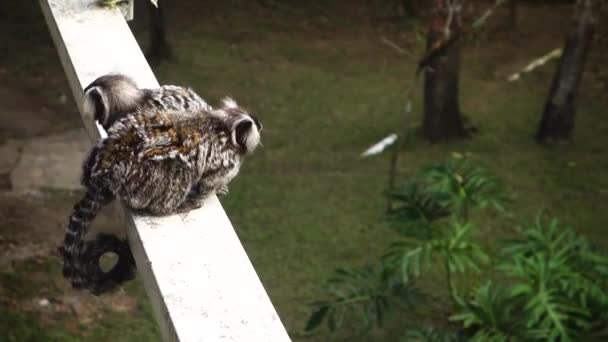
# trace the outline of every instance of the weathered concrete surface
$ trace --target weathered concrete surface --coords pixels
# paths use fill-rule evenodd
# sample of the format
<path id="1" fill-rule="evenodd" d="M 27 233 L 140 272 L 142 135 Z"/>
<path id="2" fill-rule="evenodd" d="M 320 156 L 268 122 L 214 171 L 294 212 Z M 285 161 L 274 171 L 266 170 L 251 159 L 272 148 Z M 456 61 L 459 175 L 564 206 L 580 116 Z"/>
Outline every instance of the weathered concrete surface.
<path id="1" fill-rule="evenodd" d="M 9 140 L 0 146 L 0 174 L 9 174 L 13 170 L 17 163 L 20 155 L 20 150 L 23 142 L 15 140 Z"/>
<path id="2" fill-rule="evenodd" d="M 34 138 L 23 142 L 17 164 L 10 173 L 10 182 L 13 190 L 18 192 L 32 189 L 47 188 L 54 188 L 75 190 L 80 188 L 79 181 L 81 170 L 80 166 L 90 146 L 90 142 L 84 130 L 78 129 L 58 134 Z"/>
<path id="3" fill-rule="evenodd" d="M 0 117 L 0 140 L 8 138 L 23 138 L 41 135 L 51 127 L 57 125 L 57 119 L 52 110 L 40 103 L 40 99 L 29 94 L 12 89 L 8 87 L 0 87 L 0 99 L 3 99 L 2 106 L 2 111 Z"/>
<path id="4" fill-rule="evenodd" d="M 11 187 L 10 175 L 12 171 L 16 166 L 20 157 L 20 153 L 23 142 L 16 140 L 7 140 L 4 144 L 0 145 L 0 191 L 10 190 L 12 186 Z"/>

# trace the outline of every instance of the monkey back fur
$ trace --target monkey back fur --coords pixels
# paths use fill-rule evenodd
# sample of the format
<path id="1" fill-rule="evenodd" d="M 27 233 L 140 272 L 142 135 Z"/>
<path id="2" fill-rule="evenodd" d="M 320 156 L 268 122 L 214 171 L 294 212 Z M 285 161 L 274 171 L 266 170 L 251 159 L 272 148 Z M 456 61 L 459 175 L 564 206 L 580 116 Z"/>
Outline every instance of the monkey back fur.
<path id="1" fill-rule="evenodd" d="M 138 90 L 129 78 L 119 75 L 112 75 L 111 82 L 95 80 L 85 93 L 85 104 L 108 130 L 108 137 L 99 141 L 91 150 L 84 163 L 81 181 L 87 192 L 75 206 L 69 221 L 62 250 L 64 258 L 63 274 L 75 288 L 85 288 L 96 294 L 107 292 L 134 276 L 135 264 L 127 242 L 111 235 L 101 234 L 94 240 L 85 242 L 84 238 L 93 219 L 102 207 L 119 197 L 133 212 L 144 215 L 165 215 L 187 211 L 199 207 L 203 199 L 214 194 L 227 194 L 228 184 L 238 173 L 244 157 L 253 152 L 260 142 L 261 123 L 230 99 L 224 99 L 222 107 L 214 110 L 189 88 L 167 86 L 154 90 Z M 98 265 L 99 257 L 107 252 L 115 252 L 120 259 L 110 272 L 103 272 Z"/>

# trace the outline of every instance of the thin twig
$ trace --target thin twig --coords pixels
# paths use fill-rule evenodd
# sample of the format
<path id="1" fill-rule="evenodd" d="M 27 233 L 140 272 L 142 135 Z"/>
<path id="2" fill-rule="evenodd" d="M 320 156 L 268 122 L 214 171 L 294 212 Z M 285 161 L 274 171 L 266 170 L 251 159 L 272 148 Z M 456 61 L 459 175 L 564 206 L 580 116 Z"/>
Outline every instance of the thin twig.
<path id="1" fill-rule="evenodd" d="M 384 36 L 381 36 L 380 39 L 381 42 L 390 47 L 398 53 L 403 55 L 408 54 L 410 54 L 406 50 L 402 48 L 398 45 Z"/>
<path id="2" fill-rule="evenodd" d="M 493 14 L 495 10 L 503 4 L 509 1 L 514 1 L 512 0 L 496 0 L 493 6 L 487 9 L 478 19 L 474 21 L 472 25 L 471 25 L 473 29 L 476 29 L 484 25 L 488 18 Z"/>
<path id="3" fill-rule="evenodd" d="M 446 40 L 440 42 L 440 44 L 430 49 L 419 61 L 418 66 L 419 70 L 426 68 L 434 58 L 440 54 L 448 48 L 454 43 L 460 39 L 460 37 L 470 33 L 480 28 L 494 12 L 496 8 L 508 1 L 513 1 L 511 0 L 496 0 L 493 6 L 487 10 L 477 19 L 473 23 L 469 29 L 463 28 L 455 34 L 446 35 Z M 459 4 L 450 5 L 456 10 L 460 10 L 462 4 L 458 3 Z M 444 31 L 444 35 L 452 20 L 448 18 L 448 22 Z M 449 11 L 448 14 L 450 14 L 452 10 Z"/>
<path id="4" fill-rule="evenodd" d="M 413 106 L 411 96 L 417 82 L 421 73 L 417 70 L 414 74 L 406 91 L 406 99 L 403 114 L 403 131 L 401 137 L 398 138 L 397 143 L 393 148 L 389 169 L 388 191 L 392 191 L 395 187 L 397 168 L 399 156 L 399 153 L 408 137 L 409 133 L 409 115 L 412 111 Z M 392 204 L 391 197 L 387 196 L 387 211 L 392 210 Z"/>
<path id="5" fill-rule="evenodd" d="M 448 13 L 446 22 L 443 32 L 444 30 L 444 38 L 449 39 L 451 35 L 451 26 L 454 16 L 455 8 L 452 2 L 454 0 L 446 0 L 447 8 Z"/>

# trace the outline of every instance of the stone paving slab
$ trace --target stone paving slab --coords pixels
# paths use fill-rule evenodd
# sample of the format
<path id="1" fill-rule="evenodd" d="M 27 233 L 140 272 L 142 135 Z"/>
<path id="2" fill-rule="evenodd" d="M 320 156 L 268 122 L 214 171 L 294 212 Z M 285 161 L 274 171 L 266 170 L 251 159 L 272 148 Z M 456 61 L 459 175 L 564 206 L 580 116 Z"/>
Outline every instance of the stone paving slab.
<path id="1" fill-rule="evenodd" d="M 77 129 L 58 134 L 34 138 L 24 141 L 21 147 L 21 152 L 17 162 L 10 175 L 12 190 L 19 192 L 33 189 L 46 188 L 69 189 L 69 190 L 80 189 L 79 179 L 81 171 L 81 164 L 90 146 L 90 140 L 83 129 Z M 7 155 L 11 154 L 10 148 L 2 144 L 0 151 L 9 151 Z M 6 157 L 7 161 L 13 158 Z"/>

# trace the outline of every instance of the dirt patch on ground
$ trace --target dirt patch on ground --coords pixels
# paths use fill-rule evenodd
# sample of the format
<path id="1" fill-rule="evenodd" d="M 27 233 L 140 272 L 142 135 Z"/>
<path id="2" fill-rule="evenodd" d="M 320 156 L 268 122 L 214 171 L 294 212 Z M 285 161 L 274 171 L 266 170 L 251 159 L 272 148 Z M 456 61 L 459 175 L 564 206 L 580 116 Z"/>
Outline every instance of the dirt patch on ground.
<path id="1" fill-rule="evenodd" d="M 53 127 L 55 119 L 51 109 L 46 106 L 35 104 L 40 100 L 34 97 L 35 101 L 31 97 L 24 93 L 7 87 L 0 87 L 0 101 L 3 105 L 2 114 L 0 117 L 0 142 L 10 138 L 17 139 L 21 139 L 44 134 L 48 129 Z"/>
<path id="2" fill-rule="evenodd" d="M 37 191 L 33 190 L 26 193 L 18 193 L 6 192 L 0 194 L 0 270 L 6 270 L 12 262 L 27 260 L 35 257 L 48 256 L 55 253 L 56 249 L 61 245 L 66 225 L 74 203 L 80 198 L 80 192 L 59 190 Z M 91 235 L 100 230 L 121 233 L 123 224 L 111 214 L 113 208 L 108 207 L 95 220 Z"/>
<path id="3" fill-rule="evenodd" d="M 0 194 L 0 306 L 4 305 L 8 310 L 30 314 L 47 323 L 65 321 L 64 328 L 72 334 L 82 335 L 82 325 L 87 326 L 103 319 L 109 312 L 122 313 L 134 313 L 140 309 L 139 298 L 127 293 L 124 288 L 104 296 L 96 297 L 85 291 L 75 290 L 64 280 L 61 271 L 62 260 L 57 249 L 62 243 L 65 226 L 73 204 L 80 195 L 77 191 L 33 191 L 19 194 L 7 192 Z M 95 220 L 95 230 L 122 230 L 122 225 L 108 209 Z"/>
<path id="4" fill-rule="evenodd" d="M 62 278 L 60 272 L 53 272 L 61 269 L 59 256 L 47 255 L 31 256 L 25 261 L 14 262 L 15 267 L 23 274 L 26 269 L 29 284 L 19 284 L 11 272 L 0 272 L 0 279 L 3 283 L 0 289 L 0 304 L 6 305 L 9 309 L 36 315 L 40 320 L 49 322 L 66 319 L 84 325 L 88 325 L 102 319 L 108 311 L 119 313 L 127 313 L 136 311 L 138 307 L 136 299 L 129 295 L 124 289 L 99 297 L 92 296 L 88 292 L 73 290 Z M 74 326 L 74 333 L 78 332 L 78 326 Z"/>
<path id="5" fill-rule="evenodd" d="M 57 97 L 47 104 L 41 94 L 26 90 L 36 85 L 29 82 L 16 87 L 0 86 L 0 102 L 3 108 L 0 117 L 0 304 L 10 311 L 32 314 L 42 322 L 67 321 L 66 330 L 78 335 L 82 333 L 81 325 L 88 325 L 102 319 L 107 312 L 125 313 L 134 312 L 138 306 L 135 298 L 122 289 L 102 297 L 91 296 L 88 292 L 73 290 L 64 280 L 61 271 L 62 261 L 57 249 L 62 243 L 66 224 L 74 204 L 82 194 L 78 184 L 81 161 L 90 143 L 80 127 L 80 120 L 75 108 L 67 96 L 67 89 L 61 85 L 55 92 Z M 96 218 L 91 234 L 101 230 L 122 234 L 124 226 L 113 213 L 111 208 L 107 208 Z"/>

